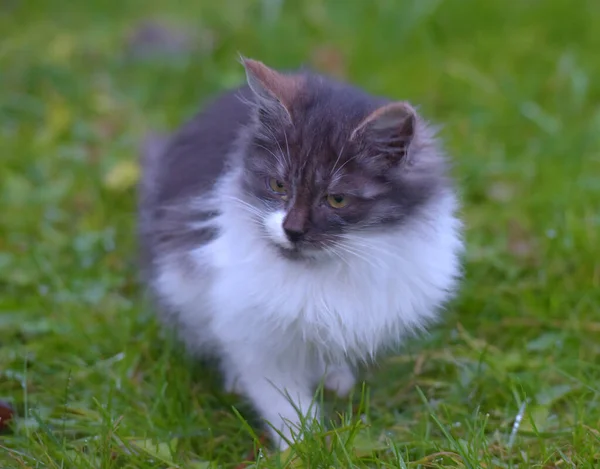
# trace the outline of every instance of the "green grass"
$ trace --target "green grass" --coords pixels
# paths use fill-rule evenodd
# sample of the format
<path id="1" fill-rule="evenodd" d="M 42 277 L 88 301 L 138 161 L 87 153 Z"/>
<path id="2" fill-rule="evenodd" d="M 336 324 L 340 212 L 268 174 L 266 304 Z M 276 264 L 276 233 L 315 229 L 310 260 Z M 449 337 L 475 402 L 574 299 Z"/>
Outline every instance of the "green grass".
<path id="1" fill-rule="evenodd" d="M 17 411 L 11 426 L 0 434 L 0 468 L 198 468 L 221 467 L 283 467 L 290 456 L 295 467 L 600 468 L 600 54 L 600 2 L 593 0 L 504 1 L 494 0 L 246 1 L 91 0 L 78 3 L 12 0 L 0 4 L 0 397 Z M 134 192 L 136 145 L 147 128 L 172 128 L 189 116 L 210 93 L 240 83 L 244 74 L 237 60 L 238 52 L 282 68 L 310 62 L 327 72 L 339 74 L 370 91 L 416 102 L 426 116 L 444 125 L 443 136 L 455 161 L 454 171 L 461 188 L 467 232 L 466 276 L 460 295 L 430 334 L 407 344 L 402 355 L 382 362 L 350 402 L 326 400 L 335 423 L 314 431 L 290 453 L 278 456 L 265 447 L 253 458 L 259 432 L 245 403 L 220 391 L 217 378 L 189 360 L 160 331 L 136 284 Z M 127 56 L 126 38 L 139 21 L 150 16 L 192 30 L 196 50 L 141 60 Z"/>

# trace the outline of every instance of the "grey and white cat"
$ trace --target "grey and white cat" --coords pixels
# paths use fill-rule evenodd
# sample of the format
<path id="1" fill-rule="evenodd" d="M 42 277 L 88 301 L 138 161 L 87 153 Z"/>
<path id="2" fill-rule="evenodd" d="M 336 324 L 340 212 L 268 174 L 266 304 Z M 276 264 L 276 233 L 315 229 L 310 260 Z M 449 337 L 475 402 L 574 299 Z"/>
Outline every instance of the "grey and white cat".
<path id="1" fill-rule="evenodd" d="M 411 331 L 421 329 L 436 317 L 440 307 L 454 294 L 460 275 L 461 225 L 456 213 L 458 205 L 444 156 L 431 129 L 410 104 L 372 96 L 356 88 L 309 72 L 281 73 L 253 60 L 243 59 L 248 85 L 222 95 L 162 145 L 152 144 L 144 154 L 140 190 L 140 233 L 146 278 L 167 324 L 176 326 L 190 351 L 219 360 L 227 389 L 242 392 L 273 427 L 273 436 L 281 448 L 287 445 L 276 431 L 289 438 L 299 420 L 297 409 L 316 417 L 320 411 L 310 404 L 318 382 L 344 396 L 355 384 L 354 366 L 395 345 Z"/>

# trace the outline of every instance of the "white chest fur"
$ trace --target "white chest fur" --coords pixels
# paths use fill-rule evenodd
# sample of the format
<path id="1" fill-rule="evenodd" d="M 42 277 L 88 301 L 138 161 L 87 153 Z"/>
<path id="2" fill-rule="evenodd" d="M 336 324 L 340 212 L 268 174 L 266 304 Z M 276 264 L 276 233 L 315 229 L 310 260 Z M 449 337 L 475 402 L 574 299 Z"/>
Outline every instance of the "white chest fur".
<path id="1" fill-rule="evenodd" d="M 198 263 L 211 266 L 212 275 L 209 299 L 213 313 L 212 324 L 214 334 L 230 341 L 261 342 L 268 338 L 274 353 L 283 353 L 291 342 L 304 341 L 313 345 L 324 355 L 335 358 L 363 359 L 372 356 L 379 348 L 397 343 L 403 334 L 422 327 L 434 318 L 439 308 L 453 292 L 460 270 L 458 257 L 461 246 L 458 220 L 454 217 L 455 199 L 450 195 L 427 210 L 428 218 L 415 219 L 408 225 L 391 232 L 364 235 L 351 240 L 344 259 L 334 257 L 325 262 L 305 263 L 282 259 L 270 246 L 248 212 L 233 205 L 225 210 L 220 221 L 222 235 L 214 242 L 197 250 L 194 255 Z"/>

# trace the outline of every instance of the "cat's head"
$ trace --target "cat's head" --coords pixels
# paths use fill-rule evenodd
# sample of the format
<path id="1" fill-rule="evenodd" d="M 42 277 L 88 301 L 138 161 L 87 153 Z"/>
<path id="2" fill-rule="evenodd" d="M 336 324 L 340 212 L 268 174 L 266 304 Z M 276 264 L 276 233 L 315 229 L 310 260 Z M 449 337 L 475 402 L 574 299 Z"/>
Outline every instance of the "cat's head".
<path id="1" fill-rule="evenodd" d="M 348 240 L 400 226 L 419 216 L 428 204 L 448 188 L 444 160 L 437 147 L 432 131 L 410 104 L 373 97 L 353 87 L 306 72 L 291 74 L 280 73 L 255 60 L 243 59 L 251 96 L 253 119 L 245 139 L 243 190 L 266 236 L 285 256 L 292 258 L 318 257 L 322 253 L 337 254 L 346 247 Z"/>

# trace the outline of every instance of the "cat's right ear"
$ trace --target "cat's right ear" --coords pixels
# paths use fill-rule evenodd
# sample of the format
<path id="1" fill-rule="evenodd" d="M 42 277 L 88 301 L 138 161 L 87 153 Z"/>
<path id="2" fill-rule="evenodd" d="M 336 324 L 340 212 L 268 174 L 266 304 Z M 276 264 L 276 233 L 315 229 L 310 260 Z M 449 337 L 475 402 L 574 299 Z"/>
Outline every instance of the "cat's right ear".
<path id="1" fill-rule="evenodd" d="M 371 154 L 370 163 L 383 171 L 411 161 L 413 143 L 418 134 L 419 120 L 416 110 L 409 104 L 405 102 L 393 102 L 377 109 L 365 118 L 353 132 L 350 138 L 352 140 L 362 140 Z"/>
<path id="2" fill-rule="evenodd" d="M 283 117 L 292 120 L 291 107 L 294 100 L 297 96 L 302 85 L 300 77 L 292 75 L 283 74 L 266 66 L 262 62 L 241 57 L 241 61 L 246 71 L 247 81 L 250 88 L 254 94 L 256 103 L 261 110 L 269 114 L 273 117 Z"/>

